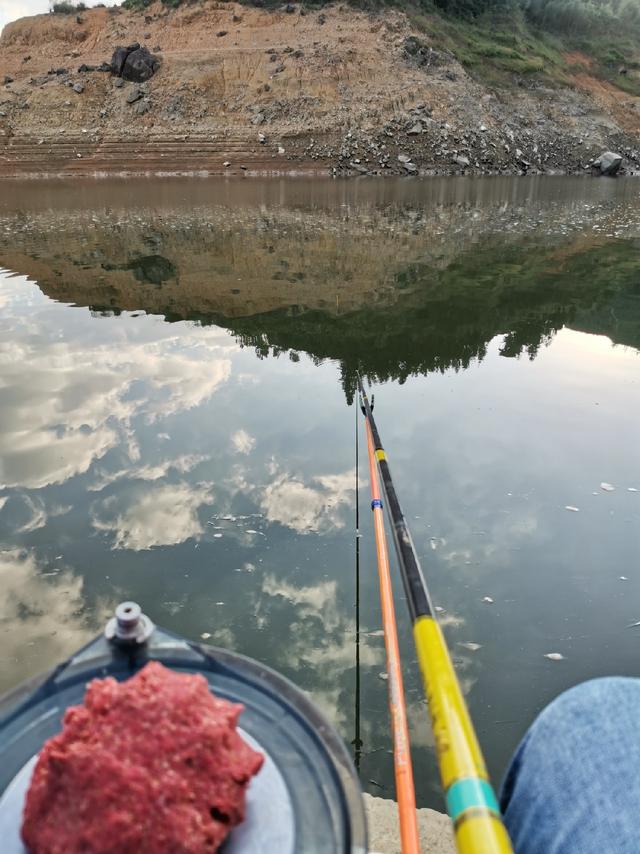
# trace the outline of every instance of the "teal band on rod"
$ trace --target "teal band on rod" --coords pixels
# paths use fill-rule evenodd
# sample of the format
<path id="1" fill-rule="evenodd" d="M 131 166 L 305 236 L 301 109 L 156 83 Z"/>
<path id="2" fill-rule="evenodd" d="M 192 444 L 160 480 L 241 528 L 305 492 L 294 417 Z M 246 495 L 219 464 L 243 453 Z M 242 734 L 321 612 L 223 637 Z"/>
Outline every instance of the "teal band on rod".
<path id="1" fill-rule="evenodd" d="M 500 812 L 496 797 L 490 784 L 485 780 L 477 777 L 473 778 L 466 778 L 458 780 L 452 784 L 446 794 L 447 812 L 454 823 L 462 813 L 470 809 L 477 808 L 488 809 L 499 816 Z"/>

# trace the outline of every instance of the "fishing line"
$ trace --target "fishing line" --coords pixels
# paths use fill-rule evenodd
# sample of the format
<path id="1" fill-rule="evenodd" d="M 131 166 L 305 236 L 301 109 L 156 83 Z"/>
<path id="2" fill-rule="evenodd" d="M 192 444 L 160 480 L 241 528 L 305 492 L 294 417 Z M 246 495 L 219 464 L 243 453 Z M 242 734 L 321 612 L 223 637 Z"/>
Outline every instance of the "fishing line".
<path id="1" fill-rule="evenodd" d="M 354 749 L 354 763 L 359 775 L 363 743 L 361 739 L 360 685 L 360 538 L 359 485 L 359 425 L 358 408 L 355 404 L 355 536 L 355 614 L 356 624 L 355 647 L 356 670 L 355 679 L 355 736 L 352 742 Z"/>

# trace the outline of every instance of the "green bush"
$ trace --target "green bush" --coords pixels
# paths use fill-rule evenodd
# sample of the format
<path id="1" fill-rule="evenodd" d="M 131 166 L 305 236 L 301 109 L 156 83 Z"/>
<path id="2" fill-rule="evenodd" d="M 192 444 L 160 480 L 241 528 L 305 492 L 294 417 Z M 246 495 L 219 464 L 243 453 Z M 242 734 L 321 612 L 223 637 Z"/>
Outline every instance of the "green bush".
<path id="1" fill-rule="evenodd" d="M 86 11 L 87 7 L 84 2 L 80 2 L 76 3 L 69 0 L 59 0 L 53 4 L 50 11 L 54 14 L 69 14 Z"/>

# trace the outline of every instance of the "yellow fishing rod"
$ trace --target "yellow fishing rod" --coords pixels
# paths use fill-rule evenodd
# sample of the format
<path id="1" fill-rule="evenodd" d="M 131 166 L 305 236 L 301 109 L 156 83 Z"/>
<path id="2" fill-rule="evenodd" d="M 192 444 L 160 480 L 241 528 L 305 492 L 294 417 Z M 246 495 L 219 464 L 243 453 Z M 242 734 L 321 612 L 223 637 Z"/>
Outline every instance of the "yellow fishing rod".
<path id="1" fill-rule="evenodd" d="M 441 629 L 438 624 L 412 538 L 394 487 L 387 459 L 364 386 L 358 375 L 361 406 L 372 441 L 369 445 L 369 454 L 375 458 L 381 479 L 404 587 L 413 626 L 414 639 L 434 734 L 437 757 L 449 815 L 454 825 L 457 848 L 461 854 L 507 854 L 513 850 L 502 820 L 496 797 L 489 781 L 485 763 Z"/>

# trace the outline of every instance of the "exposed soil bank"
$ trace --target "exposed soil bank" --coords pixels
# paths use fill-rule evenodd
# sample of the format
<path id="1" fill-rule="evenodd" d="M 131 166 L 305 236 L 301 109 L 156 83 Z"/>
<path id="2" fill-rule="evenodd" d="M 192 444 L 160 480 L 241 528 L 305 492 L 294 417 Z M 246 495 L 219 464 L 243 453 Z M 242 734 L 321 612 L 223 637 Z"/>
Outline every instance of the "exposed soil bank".
<path id="1" fill-rule="evenodd" d="M 0 175 L 221 173 L 444 174 L 467 172 L 495 174 L 583 172 L 602 151 L 610 148 L 623 154 L 625 171 L 640 169 L 640 99 L 590 75 L 587 62 L 568 87 L 550 89 L 532 81 L 491 89 L 470 78 L 458 61 L 432 38 L 416 31 L 406 14 L 396 11 L 366 13 L 331 5 L 321 13 L 294 6 L 293 12 L 264 10 L 222 2 L 170 9 L 157 2 L 141 12 L 98 8 L 76 15 L 42 15 L 18 21 L 4 28 L 0 44 Z M 107 71 L 78 69 L 110 61 L 116 45 L 143 43 L 162 61 L 158 70 L 146 83 L 123 81 Z"/>

